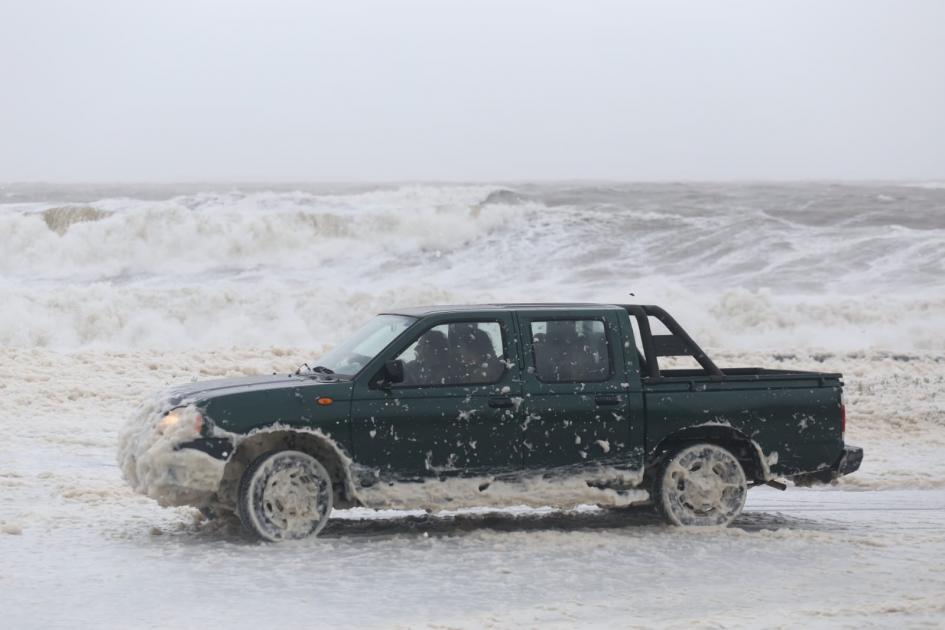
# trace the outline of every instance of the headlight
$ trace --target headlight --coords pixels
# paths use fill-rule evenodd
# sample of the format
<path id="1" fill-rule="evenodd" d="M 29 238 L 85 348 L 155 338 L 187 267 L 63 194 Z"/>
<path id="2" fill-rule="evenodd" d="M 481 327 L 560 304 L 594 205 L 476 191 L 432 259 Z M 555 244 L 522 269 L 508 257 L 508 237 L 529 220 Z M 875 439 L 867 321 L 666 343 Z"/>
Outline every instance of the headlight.
<path id="1" fill-rule="evenodd" d="M 177 410 L 172 410 L 161 419 L 157 426 L 157 431 L 163 434 L 176 429 L 182 422 L 192 421 L 194 432 L 199 434 L 203 427 L 203 415 L 194 410 Z"/>
<path id="2" fill-rule="evenodd" d="M 165 416 L 159 423 L 157 427 L 158 431 L 162 433 L 166 432 L 169 429 L 176 426 L 180 421 L 180 416 L 177 412 L 173 411 Z"/>

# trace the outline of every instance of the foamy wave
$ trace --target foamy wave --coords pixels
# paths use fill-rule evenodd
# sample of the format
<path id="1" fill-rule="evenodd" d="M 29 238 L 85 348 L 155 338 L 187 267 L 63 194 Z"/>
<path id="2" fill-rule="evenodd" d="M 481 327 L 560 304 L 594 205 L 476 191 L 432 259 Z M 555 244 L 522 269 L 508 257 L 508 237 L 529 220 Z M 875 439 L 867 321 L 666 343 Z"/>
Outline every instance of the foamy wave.
<path id="1" fill-rule="evenodd" d="M 945 190 L 945 182 L 916 182 L 914 183 L 901 184 L 902 186 L 907 187 L 911 187 L 924 189 L 931 190 Z"/>
<path id="2" fill-rule="evenodd" d="M 350 196 L 312 196 L 303 193 L 205 194 L 156 202 L 129 200 L 103 200 L 91 205 L 59 206 L 24 212 L 0 212 L 0 230 L 4 245 L 0 252 L 0 271 L 13 277 L 59 279 L 133 277 L 137 275 L 223 273 L 258 268 L 319 269 L 327 265 L 344 266 L 390 260 L 424 251 L 455 248 L 498 229 L 521 210 L 514 205 L 494 203 L 482 205 L 491 188 L 405 188 L 392 193 L 367 193 Z"/>
<path id="3" fill-rule="evenodd" d="M 277 281 L 265 281 L 248 286 L 235 283 L 216 283 L 204 288 L 159 289 L 116 287 L 105 283 L 52 290 L 5 291 L 5 306 L 0 317 L 0 345 L 19 347 L 44 347 L 64 349 L 86 347 L 123 348 L 215 348 L 239 346 L 299 345 L 318 351 L 327 344 L 335 342 L 372 315 L 397 305 L 460 302 L 464 298 L 431 286 L 396 286 L 375 291 L 349 290 L 340 287 L 288 285 Z"/>
<path id="4" fill-rule="evenodd" d="M 63 190 L 33 190 L 0 207 L 0 343 L 19 346 L 200 347 L 282 344 L 322 347 L 377 311 L 417 303 L 500 301 L 586 301 L 659 303 L 670 309 L 705 346 L 744 349 L 945 349 L 945 191 L 873 186 L 618 185 L 603 187 L 522 186 L 512 189 L 489 186 L 399 186 L 335 193 L 306 190 L 202 192 L 194 190 L 157 200 L 122 196 L 93 200 L 96 189 Z M 141 192 L 155 198 L 160 189 Z"/>

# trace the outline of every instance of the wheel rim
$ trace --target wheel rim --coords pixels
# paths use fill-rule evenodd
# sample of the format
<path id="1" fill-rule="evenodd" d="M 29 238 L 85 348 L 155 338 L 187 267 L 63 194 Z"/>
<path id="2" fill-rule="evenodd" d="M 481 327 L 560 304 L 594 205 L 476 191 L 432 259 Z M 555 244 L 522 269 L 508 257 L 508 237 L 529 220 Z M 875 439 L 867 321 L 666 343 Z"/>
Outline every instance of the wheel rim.
<path id="1" fill-rule="evenodd" d="M 331 509 L 331 482 L 324 468 L 313 458 L 303 453 L 284 452 L 274 456 L 256 471 L 251 481 L 251 495 L 252 499 L 251 514 L 256 530 L 265 538 L 272 541 L 304 538 L 317 533 L 326 522 Z"/>
<path id="2" fill-rule="evenodd" d="M 712 445 L 699 445 L 682 450 L 672 458 L 666 467 L 662 481 L 662 496 L 664 507 L 671 520 L 679 525 L 706 526 L 723 526 L 729 524 L 742 511 L 747 493 L 747 486 L 743 469 L 737 459 L 725 449 Z"/>

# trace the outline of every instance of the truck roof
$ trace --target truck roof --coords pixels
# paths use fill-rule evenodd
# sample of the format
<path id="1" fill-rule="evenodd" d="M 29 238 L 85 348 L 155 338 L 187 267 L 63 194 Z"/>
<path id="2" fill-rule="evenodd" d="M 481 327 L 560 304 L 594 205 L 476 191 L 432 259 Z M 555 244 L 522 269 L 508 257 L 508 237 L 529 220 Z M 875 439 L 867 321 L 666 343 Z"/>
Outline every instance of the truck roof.
<path id="1" fill-rule="evenodd" d="M 407 307 L 389 311 L 384 313 L 420 317 L 434 314 L 451 313 L 476 312 L 495 310 L 564 310 L 572 311 L 585 309 L 602 310 L 622 310 L 623 306 L 613 304 L 595 303 L 491 303 L 487 304 L 457 305 L 438 305 Z"/>

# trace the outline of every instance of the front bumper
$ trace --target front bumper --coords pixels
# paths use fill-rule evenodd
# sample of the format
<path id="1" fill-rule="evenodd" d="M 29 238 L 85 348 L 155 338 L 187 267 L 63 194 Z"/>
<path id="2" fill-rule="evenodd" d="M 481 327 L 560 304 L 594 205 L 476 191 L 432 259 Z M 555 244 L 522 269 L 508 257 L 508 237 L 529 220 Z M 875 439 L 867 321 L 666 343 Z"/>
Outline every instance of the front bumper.
<path id="1" fill-rule="evenodd" d="M 227 460 L 233 452 L 233 442 L 228 438 L 200 438 L 179 444 L 175 446 L 175 450 L 188 449 L 193 449 L 207 454 L 216 459 Z"/>
<path id="2" fill-rule="evenodd" d="M 828 484 L 840 477 L 853 473 L 859 469 L 863 459 L 864 453 L 861 447 L 846 445 L 833 465 L 814 472 L 796 475 L 791 478 L 795 485 L 802 486 L 808 486 L 816 484 Z"/>
<path id="3" fill-rule="evenodd" d="M 154 449 L 140 453 L 133 453 L 123 459 L 123 470 L 134 490 L 155 500 L 163 506 L 201 506 L 207 504 L 217 492 L 221 484 L 227 459 L 218 448 L 213 454 L 213 442 L 205 448 L 196 448 L 194 443 L 185 442 L 167 449 Z M 198 444 L 204 440 L 195 440 Z"/>

